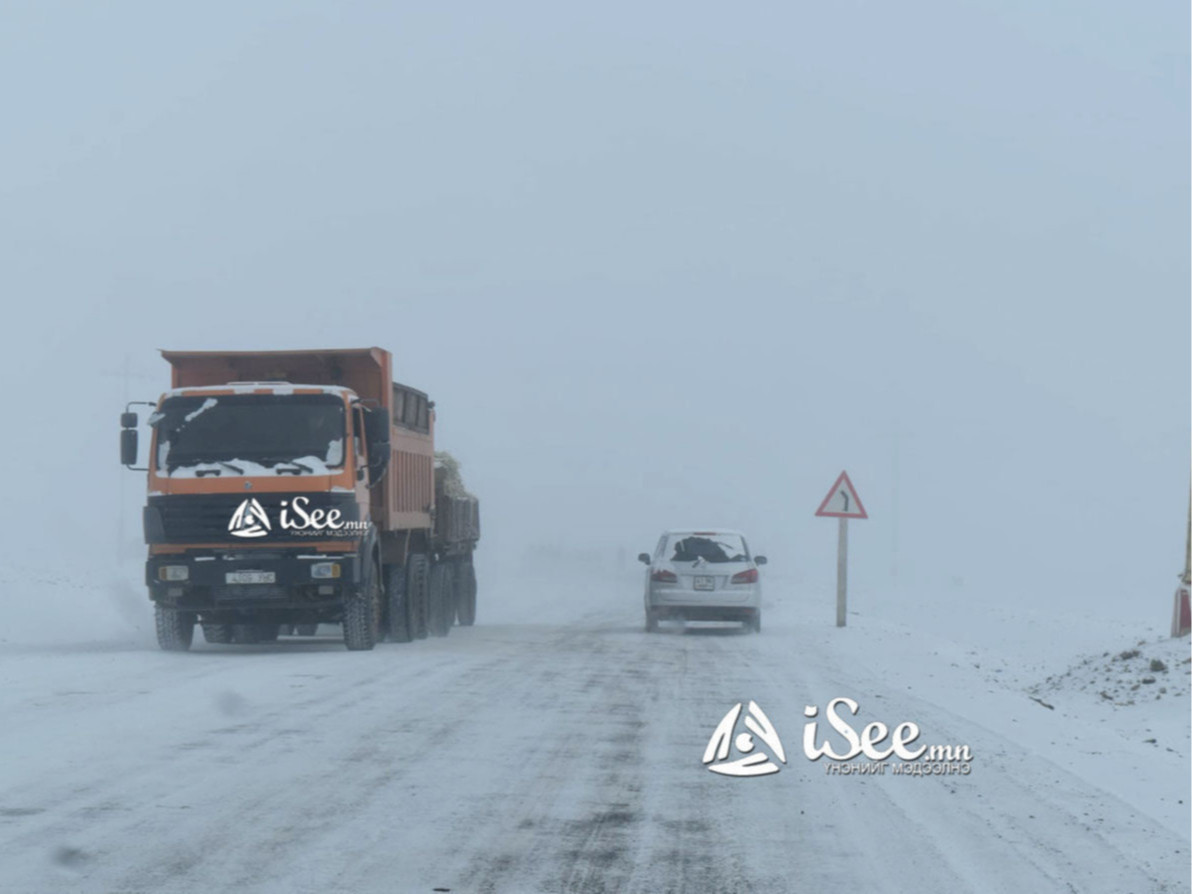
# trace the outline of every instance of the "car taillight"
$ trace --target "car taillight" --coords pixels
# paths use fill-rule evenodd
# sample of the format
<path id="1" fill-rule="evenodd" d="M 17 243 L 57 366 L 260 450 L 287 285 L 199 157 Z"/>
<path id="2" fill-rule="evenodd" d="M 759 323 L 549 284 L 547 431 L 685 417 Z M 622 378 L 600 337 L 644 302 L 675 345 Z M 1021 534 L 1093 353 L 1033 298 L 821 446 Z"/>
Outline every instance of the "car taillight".
<path id="1" fill-rule="evenodd" d="M 735 584 L 740 583 L 755 583 L 758 579 L 758 572 L 756 568 L 752 568 L 733 575 L 730 582 Z"/>
<path id="2" fill-rule="evenodd" d="M 656 570 L 651 575 L 651 580 L 657 582 L 677 582 L 678 579 L 676 573 L 666 570 Z"/>

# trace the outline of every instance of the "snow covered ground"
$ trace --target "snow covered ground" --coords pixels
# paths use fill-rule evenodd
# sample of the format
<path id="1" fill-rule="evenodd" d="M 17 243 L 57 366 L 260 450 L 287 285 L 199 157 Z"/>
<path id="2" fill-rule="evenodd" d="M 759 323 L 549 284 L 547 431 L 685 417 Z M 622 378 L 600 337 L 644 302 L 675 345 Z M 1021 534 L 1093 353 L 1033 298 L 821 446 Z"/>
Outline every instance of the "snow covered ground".
<path id="1" fill-rule="evenodd" d="M 333 636 L 254 647 L 199 646 L 183 655 L 156 652 L 135 572 L 108 580 L 67 572 L 40 576 L 9 570 L 0 584 L 33 609 L 0 637 L 0 891 L 175 892 L 231 890 L 293 892 L 679 892 L 1176 892 L 1190 889 L 1189 642 L 1162 639 L 1163 606 L 1151 628 L 1121 620 L 1012 609 L 999 602 L 902 591 L 857 594 L 846 630 L 835 629 L 831 593 L 800 590 L 771 573 L 762 636 L 707 624 L 642 633 L 639 571 L 578 585 L 565 575 L 482 580 L 480 621 L 446 638 L 349 654 Z M 802 756 L 804 708 L 841 695 L 857 700 L 864 720 L 919 723 L 923 742 L 969 745 L 972 772 L 964 776 L 838 775 Z M 734 703 L 751 700 L 763 707 L 785 746 L 787 763 L 772 776 L 741 780 L 708 773 L 700 758 L 715 726 Z"/>

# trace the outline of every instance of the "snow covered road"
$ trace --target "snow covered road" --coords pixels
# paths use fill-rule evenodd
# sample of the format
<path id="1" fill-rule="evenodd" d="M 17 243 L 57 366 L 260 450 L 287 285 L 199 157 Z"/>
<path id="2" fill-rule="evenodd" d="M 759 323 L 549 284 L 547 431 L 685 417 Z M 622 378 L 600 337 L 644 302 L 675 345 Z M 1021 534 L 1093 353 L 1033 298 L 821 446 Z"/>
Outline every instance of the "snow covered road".
<path id="1" fill-rule="evenodd" d="M 646 635 L 631 597 L 614 609 L 580 612 L 562 624 L 501 623 L 454 630 L 449 638 L 349 654 L 334 637 L 257 647 L 199 647 L 185 655 L 160 653 L 139 642 L 0 646 L 0 890 L 19 892 L 351 891 L 356 892 L 836 892 L 1185 892 L 1189 886 L 1187 811 L 1187 742 L 1162 756 L 1177 773 L 1170 812 L 1069 767 L 1065 755 L 1112 753 L 1113 744 L 1071 746 L 1097 734 L 1095 718 L 1066 719 L 1009 688 L 998 688 L 925 640 L 909 641 L 891 627 L 841 631 L 774 610 L 761 637 L 713 626 Z M 925 742 L 968 744 L 974 753 L 971 776 L 836 776 L 802 756 L 804 708 L 838 696 L 856 698 L 866 719 L 918 722 Z M 787 764 L 776 775 L 742 780 L 709 773 L 700 760 L 715 726 L 734 703 L 753 699 L 764 708 L 785 745 Z"/>

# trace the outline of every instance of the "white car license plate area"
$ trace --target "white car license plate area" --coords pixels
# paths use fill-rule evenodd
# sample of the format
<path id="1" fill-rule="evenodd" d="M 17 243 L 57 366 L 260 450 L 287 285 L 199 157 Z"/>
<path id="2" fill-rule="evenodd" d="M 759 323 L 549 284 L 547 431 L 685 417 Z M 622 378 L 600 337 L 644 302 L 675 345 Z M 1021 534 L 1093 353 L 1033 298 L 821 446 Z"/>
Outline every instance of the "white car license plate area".
<path id="1" fill-rule="evenodd" d="M 227 572 L 225 576 L 226 583 L 231 584 L 270 584 L 275 583 L 275 572 L 269 571 L 254 571 L 243 570 L 237 571 Z"/>
<path id="2" fill-rule="evenodd" d="M 714 576 L 708 575 L 696 575 L 693 579 L 693 589 L 703 591 L 710 591 L 715 589 L 715 580 Z"/>

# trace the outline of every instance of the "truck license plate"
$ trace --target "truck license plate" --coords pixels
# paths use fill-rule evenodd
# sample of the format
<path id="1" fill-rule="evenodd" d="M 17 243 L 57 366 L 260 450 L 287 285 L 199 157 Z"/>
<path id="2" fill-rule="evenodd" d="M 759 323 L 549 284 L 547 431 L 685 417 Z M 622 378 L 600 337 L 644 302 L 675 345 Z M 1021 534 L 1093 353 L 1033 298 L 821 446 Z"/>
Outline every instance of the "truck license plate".
<path id="1" fill-rule="evenodd" d="M 227 584 L 270 584 L 275 583 L 275 572 L 269 571 L 234 571 L 226 573 L 225 578 Z"/>
<path id="2" fill-rule="evenodd" d="M 714 590 L 715 586 L 715 580 L 713 576 L 706 576 L 700 575 L 694 577 L 693 586 L 695 590 Z"/>

